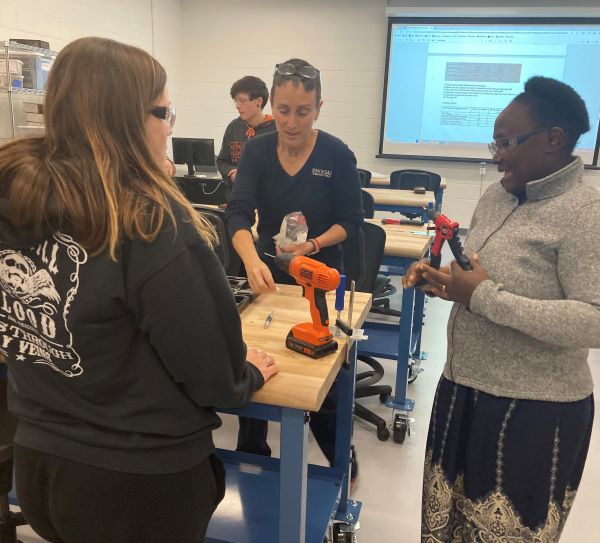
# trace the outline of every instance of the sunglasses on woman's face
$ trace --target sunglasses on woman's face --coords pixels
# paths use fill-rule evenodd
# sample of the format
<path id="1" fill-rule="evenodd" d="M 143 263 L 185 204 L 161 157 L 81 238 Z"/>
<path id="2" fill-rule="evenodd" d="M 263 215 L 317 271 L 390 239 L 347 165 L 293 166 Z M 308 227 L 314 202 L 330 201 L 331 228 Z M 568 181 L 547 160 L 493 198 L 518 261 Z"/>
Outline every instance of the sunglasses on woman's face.
<path id="1" fill-rule="evenodd" d="M 174 107 L 168 106 L 156 106 L 150 110 L 150 113 L 157 118 L 165 120 L 169 123 L 172 129 L 174 125 L 176 120 L 176 111 Z"/>

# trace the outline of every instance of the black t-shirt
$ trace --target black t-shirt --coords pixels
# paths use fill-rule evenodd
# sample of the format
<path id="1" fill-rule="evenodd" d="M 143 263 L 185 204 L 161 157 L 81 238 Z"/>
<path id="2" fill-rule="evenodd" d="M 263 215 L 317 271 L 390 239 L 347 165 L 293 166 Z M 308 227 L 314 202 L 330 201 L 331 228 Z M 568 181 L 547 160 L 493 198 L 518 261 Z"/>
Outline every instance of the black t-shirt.
<path id="1" fill-rule="evenodd" d="M 288 175 L 282 167 L 277 156 L 277 132 L 258 136 L 247 142 L 239 164 L 236 180 L 227 208 L 227 223 L 231 237 L 240 229 L 250 230 L 255 220 L 255 209 L 259 217 L 257 250 L 260 256 L 271 268 L 277 282 L 289 282 L 274 268 L 273 263 L 264 253 L 275 254 L 273 236 L 280 231 L 282 221 L 285 215 L 300 210 L 305 216 L 308 227 L 308 238 L 316 238 L 335 224 L 342 226 L 350 237 L 355 236 L 357 227 L 363 219 L 361 188 L 354 154 L 340 139 L 319 130 L 313 151 L 300 171 L 293 176 Z M 313 257 L 332 267 L 342 269 L 342 254 L 340 245 L 324 248 Z"/>

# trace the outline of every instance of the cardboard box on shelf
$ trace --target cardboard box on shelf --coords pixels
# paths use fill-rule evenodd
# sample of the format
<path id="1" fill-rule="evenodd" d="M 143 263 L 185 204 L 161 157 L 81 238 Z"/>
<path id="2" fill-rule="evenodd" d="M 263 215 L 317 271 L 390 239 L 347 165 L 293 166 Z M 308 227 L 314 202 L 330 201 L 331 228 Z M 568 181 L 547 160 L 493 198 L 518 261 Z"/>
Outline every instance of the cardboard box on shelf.
<path id="1" fill-rule="evenodd" d="M 43 123 L 44 119 L 44 118 L 43 114 L 39 113 L 26 113 L 26 121 L 29 123 Z"/>
<path id="2" fill-rule="evenodd" d="M 41 40 L 29 39 L 20 39 L 22 38 L 16 39 L 12 38 L 8 41 L 19 43 L 25 45 L 30 45 L 28 46 L 44 49 L 50 49 L 49 42 Z"/>
<path id="3" fill-rule="evenodd" d="M 7 64 L 8 66 L 8 70 L 11 74 L 22 75 L 22 71 L 23 63 L 21 60 L 13 58 L 9 58 L 7 63 L 7 56 L 0 56 L 0 73 L 5 74 L 7 73 Z"/>
<path id="4" fill-rule="evenodd" d="M 27 113 L 39 113 L 43 114 L 43 104 L 34 103 L 28 102 L 23 102 L 23 111 Z"/>

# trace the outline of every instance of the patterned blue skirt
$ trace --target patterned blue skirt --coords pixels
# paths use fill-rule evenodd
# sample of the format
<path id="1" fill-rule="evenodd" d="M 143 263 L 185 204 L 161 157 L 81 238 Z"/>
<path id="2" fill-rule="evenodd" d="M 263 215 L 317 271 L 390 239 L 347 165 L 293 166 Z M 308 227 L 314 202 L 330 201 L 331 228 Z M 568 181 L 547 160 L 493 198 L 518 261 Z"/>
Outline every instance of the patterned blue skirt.
<path id="1" fill-rule="evenodd" d="M 424 469 L 422 519 L 422 543 L 553 543 L 558 541 L 579 486 L 589 446 L 594 413 L 593 395 L 576 402 L 564 403 L 526 400 L 498 397 L 450 382 L 442 376 L 436 392 L 429 429 Z"/>

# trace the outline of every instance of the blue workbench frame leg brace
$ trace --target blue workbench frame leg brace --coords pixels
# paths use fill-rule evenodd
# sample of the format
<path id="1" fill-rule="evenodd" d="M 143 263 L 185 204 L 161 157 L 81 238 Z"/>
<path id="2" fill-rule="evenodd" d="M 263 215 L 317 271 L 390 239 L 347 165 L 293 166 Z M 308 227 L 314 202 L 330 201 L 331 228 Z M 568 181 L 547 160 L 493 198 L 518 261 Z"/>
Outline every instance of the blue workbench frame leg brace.
<path id="1" fill-rule="evenodd" d="M 223 450 L 217 452 L 226 465 L 228 494 L 210 523 L 206 543 L 322 543 L 332 520 L 354 525 L 358 520 L 362 503 L 348 499 L 356 361 L 356 346 L 352 345 L 348 365 L 341 368 L 338 375 L 337 390 L 338 399 L 335 458 L 333 467 L 307 465 L 308 430 L 309 414 L 303 410 L 255 404 L 240 410 L 221 410 L 225 412 L 281 422 L 280 459 Z M 306 364 L 313 363 L 307 357 Z"/>
<path id="2" fill-rule="evenodd" d="M 368 337 L 368 341 L 362 341 L 359 346 L 359 353 L 372 357 L 387 359 L 396 361 L 396 379 L 393 394 L 386 403 L 386 406 L 396 410 L 409 412 L 414 409 L 414 401 L 407 398 L 408 375 L 410 358 L 423 358 L 427 355 L 421 352 L 421 340 L 425 301 L 424 294 L 420 289 L 406 288 L 402 291 L 401 319 L 399 323 L 390 323 L 366 321 L 363 326 Z M 382 260 L 382 271 L 390 275 L 404 275 L 405 271 L 414 260 L 409 258 L 384 256 Z"/>

